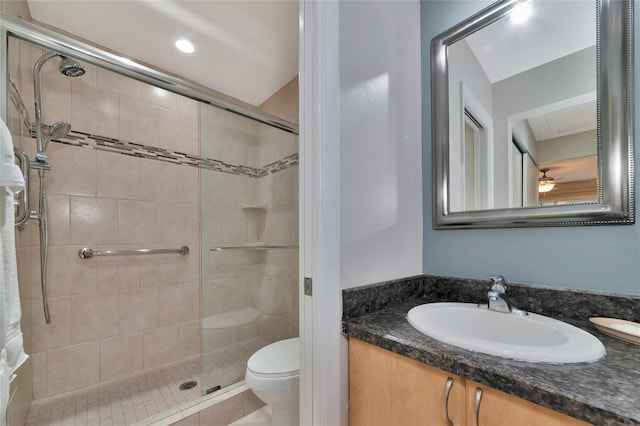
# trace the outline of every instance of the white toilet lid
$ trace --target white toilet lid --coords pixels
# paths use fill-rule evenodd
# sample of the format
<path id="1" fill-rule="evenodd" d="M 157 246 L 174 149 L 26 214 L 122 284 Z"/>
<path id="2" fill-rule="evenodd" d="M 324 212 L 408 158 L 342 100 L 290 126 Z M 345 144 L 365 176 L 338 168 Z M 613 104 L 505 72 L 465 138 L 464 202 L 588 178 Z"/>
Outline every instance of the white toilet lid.
<path id="1" fill-rule="evenodd" d="M 278 375 L 278 376 L 298 374 L 300 366 L 299 353 L 299 338 L 296 337 L 276 342 L 268 345 L 255 352 L 249 359 L 247 363 L 247 368 L 253 372 L 260 375 Z"/>

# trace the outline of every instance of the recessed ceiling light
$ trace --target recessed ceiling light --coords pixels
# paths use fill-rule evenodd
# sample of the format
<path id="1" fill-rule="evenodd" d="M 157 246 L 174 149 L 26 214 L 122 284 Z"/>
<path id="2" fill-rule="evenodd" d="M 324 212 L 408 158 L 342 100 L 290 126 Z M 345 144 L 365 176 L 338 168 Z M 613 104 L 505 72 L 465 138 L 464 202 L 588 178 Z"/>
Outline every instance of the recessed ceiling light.
<path id="1" fill-rule="evenodd" d="M 181 51 L 185 53 L 194 53 L 195 51 L 195 47 L 194 43 L 186 39 L 180 39 L 175 42 L 175 46 Z"/>
<path id="2" fill-rule="evenodd" d="M 515 24 L 519 24 L 525 22 L 530 16 L 532 12 L 532 7 L 530 2 L 526 2 L 528 3 L 523 3 L 519 4 L 513 8 L 510 14 L 510 20 Z"/>

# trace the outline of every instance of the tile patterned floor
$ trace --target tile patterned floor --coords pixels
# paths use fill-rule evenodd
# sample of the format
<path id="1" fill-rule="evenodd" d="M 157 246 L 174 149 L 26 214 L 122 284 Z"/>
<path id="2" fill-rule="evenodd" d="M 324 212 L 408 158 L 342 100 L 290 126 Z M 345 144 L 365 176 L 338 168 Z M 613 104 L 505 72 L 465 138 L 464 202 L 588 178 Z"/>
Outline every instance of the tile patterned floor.
<path id="1" fill-rule="evenodd" d="M 200 363 L 195 361 L 173 364 L 157 370 L 142 373 L 135 376 L 55 396 L 34 401 L 25 426 L 128 426 L 195 400 L 201 397 L 201 386 Z M 232 347 L 226 347 L 209 353 L 204 356 L 204 370 L 205 390 L 218 385 L 224 387 L 244 379 L 247 359 L 256 351 L 270 342 L 257 337 L 239 343 Z M 191 380 L 197 381 L 199 385 L 189 390 L 179 390 L 180 384 Z"/>
<path id="2" fill-rule="evenodd" d="M 200 386 L 184 391 L 179 389 L 180 384 L 186 381 L 193 380 L 200 382 L 200 364 L 196 361 L 175 364 L 127 378 L 56 396 L 34 401 L 31 407 L 26 426 L 127 426 L 146 418 L 176 407 L 200 397 Z"/>

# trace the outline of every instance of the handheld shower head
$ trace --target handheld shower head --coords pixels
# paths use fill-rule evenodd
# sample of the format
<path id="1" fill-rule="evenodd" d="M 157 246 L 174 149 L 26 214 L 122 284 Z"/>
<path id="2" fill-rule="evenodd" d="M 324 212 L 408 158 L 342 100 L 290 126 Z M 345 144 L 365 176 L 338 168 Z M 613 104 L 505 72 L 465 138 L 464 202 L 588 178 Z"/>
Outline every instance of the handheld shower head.
<path id="1" fill-rule="evenodd" d="M 59 67 L 59 71 L 64 75 L 70 77 L 79 77 L 85 74 L 85 70 L 83 65 L 79 62 L 65 56 L 61 56 L 61 61 Z"/>
<path id="2" fill-rule="evenodd" d="M 48 138 L 53 139 L 63 137 L 68 134 L 71 129 L 71 124 L 65 121 L 58 121 L 52 125 L 49 131 Z"/>
<path id="3" fill-rule="evenodd" d="M 65 121 L 59 121 L 50 126 L 49 132 L 44 141 L 43 146 L 43 151 L 46 151 L 47 146 L 52 139 L 57 139 L 63 137 L 67 135 L 71 129 L 71 124 Z"/>

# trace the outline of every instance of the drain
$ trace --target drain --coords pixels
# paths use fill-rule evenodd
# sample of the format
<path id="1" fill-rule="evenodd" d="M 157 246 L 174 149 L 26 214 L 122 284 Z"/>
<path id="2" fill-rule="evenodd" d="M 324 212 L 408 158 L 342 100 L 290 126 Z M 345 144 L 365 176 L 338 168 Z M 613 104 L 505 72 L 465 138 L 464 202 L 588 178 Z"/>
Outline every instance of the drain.
<path id="1" fill-rule="evenodd" d="M 206 393 L 207 395 L 216 391 L 220 390 L 222 386 L 218 385 L 207 390 Z"/>
<path id="2" fill-rule="evenodd" d="M 195 381 L 188 381 L 183 383 L 179 386 L 180 391 L 181 390 L 188 390 L 193 388 L 197 386 L 197 382 Z"/>

